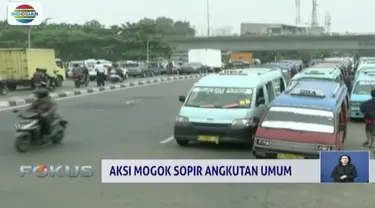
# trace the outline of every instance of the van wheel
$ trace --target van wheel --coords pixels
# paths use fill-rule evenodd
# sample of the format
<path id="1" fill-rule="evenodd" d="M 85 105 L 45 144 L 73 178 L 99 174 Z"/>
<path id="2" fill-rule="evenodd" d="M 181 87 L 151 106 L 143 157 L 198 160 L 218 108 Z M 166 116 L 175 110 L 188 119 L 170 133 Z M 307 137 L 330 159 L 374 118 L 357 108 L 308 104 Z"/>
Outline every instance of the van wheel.
<path id="1" fill-rule="evenodd" d="M 180 146 L 186 146 L 190 143 L 189 142 L 188 140 L 180 140 L 176 139 L 177 144 Z"/>
<path id="2" fill-rule="evenodd" d="M 56 79 L 56 85 L 57 87 L 61 87 L 63 82 L 63 78 L 60 76 L 59 75 Z"/>

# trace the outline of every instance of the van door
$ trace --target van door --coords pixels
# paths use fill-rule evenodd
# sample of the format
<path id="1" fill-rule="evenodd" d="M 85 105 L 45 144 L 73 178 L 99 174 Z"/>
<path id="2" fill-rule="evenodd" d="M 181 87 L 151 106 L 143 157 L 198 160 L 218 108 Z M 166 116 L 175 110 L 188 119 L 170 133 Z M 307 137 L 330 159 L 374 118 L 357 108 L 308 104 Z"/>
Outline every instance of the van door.
<path id="1" fill-rule="evenodd" d="M 254 115 L 251 116 L 254 118 L 260 119 L 262 117 L 266 110 L 269 103 L 268 96 L 265 85 L 261 85 L 263 86 L 259 86 L 256 90 L 255 100 L 254 111 Z M 258 102 L 261 101 L 263 102 Z"/>
<path id="2" fill-rule="evenodd" d="M 337 81 L 338 80 L 345 82 L 343 75 L 340 73 L 341 74 L 337 77 Z"/>
<path id="3" fill-rule="evenodd" d="M 285 84 L 286 86 L 285 80 L 283 78 L 279 78 L 274 80 L 273 79 L 273 83 L 275 88 L 275 92 L 276 96 L 280 95 L 285 89 L 286 88 Z"/>
<path id="4" fill-rule="evenodd" d="M 277 90 L 278 92 L 280 88 L 280 84 L 279 86 L 275 86 L 273 82 L 271 81 L 270 81 L 266 84 L 266 88 L 269 102 L 271 102 L 275 99 L 276 95 L 275 96 L 276 92 Z"/>

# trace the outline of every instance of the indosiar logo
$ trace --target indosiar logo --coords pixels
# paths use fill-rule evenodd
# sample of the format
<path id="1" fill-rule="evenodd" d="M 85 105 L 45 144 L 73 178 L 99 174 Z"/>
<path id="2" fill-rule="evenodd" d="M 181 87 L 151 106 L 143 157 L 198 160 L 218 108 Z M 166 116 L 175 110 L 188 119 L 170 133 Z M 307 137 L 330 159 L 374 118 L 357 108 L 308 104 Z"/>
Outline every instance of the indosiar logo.
<path id="1" fill-rule="evenodd" d="M 13 25 L 39 25 L 43 22 L 42 9 L 40 3 L 31 2 L 29 3 L 21 2 L 23 3 L 11 2 L 8 5 L 8 17 L 7 15 L 8 24 Z"/>

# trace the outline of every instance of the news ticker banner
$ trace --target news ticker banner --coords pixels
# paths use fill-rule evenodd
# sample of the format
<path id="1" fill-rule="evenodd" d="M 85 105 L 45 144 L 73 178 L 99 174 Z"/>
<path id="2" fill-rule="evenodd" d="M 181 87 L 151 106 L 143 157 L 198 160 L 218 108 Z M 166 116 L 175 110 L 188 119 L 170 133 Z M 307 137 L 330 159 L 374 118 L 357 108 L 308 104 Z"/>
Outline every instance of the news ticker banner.
<path id="1" fill-rule="evenodd" d="M 101 179 L 102 183 L 325 183 L 334 182 L 331 178 L 331 174 L 338 162 L 337 158 L 334 158 L 335 163 L 327 164 L 318 160 L 102 160 L 101 165 Z M 375 160 L 369 160 L 356 164 L 357 176 L 354 182 L 361 183 L 375 182 Z"/>

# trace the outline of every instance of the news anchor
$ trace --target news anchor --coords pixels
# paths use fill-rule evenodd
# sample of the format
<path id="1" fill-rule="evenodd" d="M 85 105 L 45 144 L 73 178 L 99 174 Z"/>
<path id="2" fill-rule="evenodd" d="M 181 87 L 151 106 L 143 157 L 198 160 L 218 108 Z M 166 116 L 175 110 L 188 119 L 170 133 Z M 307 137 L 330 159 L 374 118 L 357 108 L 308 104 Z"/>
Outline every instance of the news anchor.
<path id="1" fill-rule="evenodd" d="M 331 178 L 335 181 L 333 182 L 341 182 L 354 183 L 354 179 L 357 178 L 357 170 L 355 166 L 356 165 L 351 164 L 351 157 L 345 154 L 339 157 L 339 162 L 337 166 L 335 166 L 331 174 Z"/>
<path id="2" fill-rule="evenodd" d="M 320 153 L 321 175 L 321 182 L 324 183 L 369 183 L 369 163 L 370 155 L 368 151 L 325 151 Z"/>

